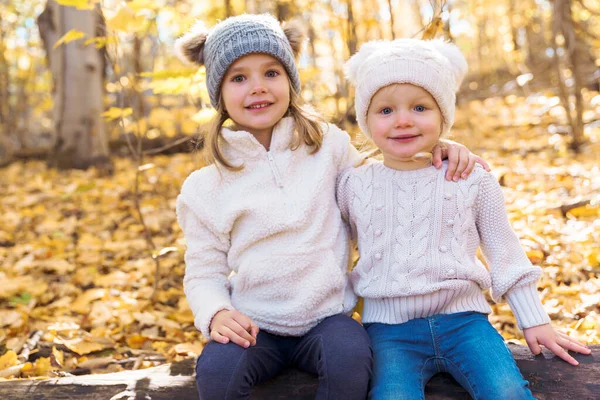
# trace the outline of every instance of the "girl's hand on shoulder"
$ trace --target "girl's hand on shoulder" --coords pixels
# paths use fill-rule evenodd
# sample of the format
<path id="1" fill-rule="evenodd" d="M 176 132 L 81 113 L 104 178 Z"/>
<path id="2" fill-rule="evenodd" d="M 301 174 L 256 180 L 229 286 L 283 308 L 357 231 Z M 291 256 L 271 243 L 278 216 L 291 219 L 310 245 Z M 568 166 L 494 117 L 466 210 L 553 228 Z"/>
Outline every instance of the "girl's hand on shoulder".
<path id="1" fill-rule="evenodd" d="M 242 347 L 247 348 L 256 344 L 256 339 L 259 329 L 258 327 L 250 318 L 236 310 L 221 310 L 213 316 L 210 326 L 210 335 L 212 339 L 219 343 L 226 344 L 230 341 Z"/>
<path id="2" fill-rule="evenodd" d="M 567 353 L 568 350 L 584 354 L 590 354 L 591 350 L 582 343 L 559 331 L 555 331 L 550 324 L 545 324 L 523 329 L 524 335 L 529 348 L 534 355 L 540 354 L 542 345 L 551 351 L 557 356 L 571 364 L 576 366 L 580 363 Z"/>
<path id="3" fill-rule="evenodd" d="M 487 171 L 491 171 L 489 165 L 480 157 L 470 152 L 468 148 L 461 144 L 447 140 L 440 140 L 433 150 L 433 165 L 438 169 L 442 167 L 442 160 L 448 159 L 448 169 L 446 173 L 446 180 L 452 180 L 456 182 L 460 179 L 466 179 L 472 171 L 477 162 Z"/>

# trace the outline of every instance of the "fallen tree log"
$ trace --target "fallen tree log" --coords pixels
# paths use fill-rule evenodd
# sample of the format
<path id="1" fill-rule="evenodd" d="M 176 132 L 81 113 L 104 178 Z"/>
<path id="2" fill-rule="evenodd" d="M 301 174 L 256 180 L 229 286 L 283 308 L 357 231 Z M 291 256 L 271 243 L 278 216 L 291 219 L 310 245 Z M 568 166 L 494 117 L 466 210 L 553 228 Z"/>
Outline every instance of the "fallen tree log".
<path id="1" fill-rule="evenodd" d="M 42 380 L 19 380 L 0 382 L 0 399 L 9 400 L 35 399 L 62 400 L 84 399 L 91 400 L 127 400 L 131 399 L 174 400 L 198 399 L 193 375 L 195 360 L 188 359 L 183 361 L 142 370 L 128 371 L 115 373 L 68 377 Z M 574 367 L 545 351 L 543 355 L 533 356 L 526 347 L 512 344 L 509 346 L 524 376 L 530 382 L 535 398 L 543 400 L 562 400 L 571 398 L 579 400 L 600 399 L 600 345 L 592 346 L 592 354 L 588 356 L 573 354 L 581 365 Z M 307 373 L 290 369 L 283 372 L 279 377 L 256 388 L 252 394 L 251 399 L 313 399 L 317 386 L 317 378 Z M 431 380 L 426 388 L 426 398 L 434 400 L 449 399 L 469 399 L 468 394 L 448 375 L 438 375 Z"/>

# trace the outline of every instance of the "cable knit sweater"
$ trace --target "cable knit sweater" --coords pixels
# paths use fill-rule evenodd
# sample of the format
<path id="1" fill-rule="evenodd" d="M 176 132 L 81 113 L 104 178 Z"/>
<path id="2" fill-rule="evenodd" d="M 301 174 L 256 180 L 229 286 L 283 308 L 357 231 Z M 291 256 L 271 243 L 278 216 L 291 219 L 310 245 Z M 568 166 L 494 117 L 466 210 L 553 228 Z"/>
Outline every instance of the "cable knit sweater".
<path id="1" fill-rule="evenodd" d="M 249 317 L 263 330 L 282 335 L 301 336 L 328 316 L 350 312 L 357 301 L 348 279 L 349 239 L 335 200 L 336 178 L 341 171 L 359 161 L 360 155 L 350 142 L 349 136 L 333 125 L 326 125 L 322 147 L 317 153 L 310 154 L 311 149 L 304 145 L 293 151 L 289 149 L 295 125 L 292 118 L 284 118 L 274 128 L 270 150 L 266 150 L 249 132 L 222 129 L 222 149 L 225 157 L 235 165 L 244 164 L 243 171 L 231 171 L 211 165 L 193 172 L 184 183 L 176 204 L 178 220 L 186 240 L 184 290 L 195 318 L 195 326 L 208 338 L 210 320 L 218 311 L 236 309 Z"/>
<path id="2" fill-rule="evenodd" d="M 411 171 L 400 171 L 385 167 L 381 162 L 343 171 L 338 181 L 337 198 L 343 218 L 349 222 L 353 238 L 358 238 L 360 260 L 350 275 L 356 293 L 364 298 L 363 322 L 398 324 L 416 318 L 467 311 L 490 313 L 491 309 L 481 291 L 491 288 L 492 297 L 495 301 L 508 300 L 520 328 L 526 328 L 547 323 L 549 319 L 539 299 L 535 284 L 542 271 L 530 263 L 508 221 L 501 189 L 495 178 L 478 166 L 466 180 L 451 183 L 444 179 L 447 163 L 441 171 L 432 167 Z M 487 261 L 489 270 L 476 258 L 476 250 L 480 246 Z"/>

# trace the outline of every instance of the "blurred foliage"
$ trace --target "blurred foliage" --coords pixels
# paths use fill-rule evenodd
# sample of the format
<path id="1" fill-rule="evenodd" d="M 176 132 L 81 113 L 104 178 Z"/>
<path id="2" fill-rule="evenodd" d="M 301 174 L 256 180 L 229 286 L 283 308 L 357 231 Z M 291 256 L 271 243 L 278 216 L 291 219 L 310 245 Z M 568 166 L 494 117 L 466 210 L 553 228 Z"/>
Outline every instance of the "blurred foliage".
<path id="1" fill-rule="evenodd" d="M 93 45 L 107 50 L 106 108 L 133 108 L 134 112 L 124 118 L 125 132 L 136 132 L 151 137 L 197 133 L 207 118 L 192 116 L 210 105 L 204 84 L 204 70 L 182 65 L 172 54 L 173 42 L 197 20 L 205 21 L 209 27 L 227 16 L 247 12 L 269 12 L 284 20 L 293 18 L 301 20 L 307 28 L 309 40 L 300 61 L 303 96 L 327 116 L 347 129 L 354 129 L 352 92 L 343 78 L 342 64 L 364 41 L 383 38 L 443 36 L 456 42 L 469 59 L 470 71 L 460 94 L 464 98 L 515 95 L 523 95 L 557 87 L 558 77 L 552 66 L 552 40 L 558 44 L 557 51 L 564 56 L 566 43 L 564 37 L 552 37 L 552 2 L 528 0 L 520 2 L 509 0 L 486 2 L 479 0 L 392 0 L 388 1 L 338 0 L 319 2 L 312 0 L 280 0 L 276 1 L 236 0 L 197 2 L 185 0 L 137 0 L 127 1 L 103 0 L 59 0 L 60 4 L 86 9 L 100 2 L 107 27 L 106 34 L 95 37 L 81 37 L 82 32 L 70 31 L 53 45 L 75 41 L 85 46 Z M 51 79 L 45 67 L 45 54 L 42 48 L 36 22 L 47 0 L 12 0 L 0 4 L 0 130 L 0 136 L 16 149 L 46 147 L 52 144 Z M 597 88 L 600 75 L 600 7 L 592 0 L 576 0 L 570 5 L 582 57 L 583 80 L 587 86 Z M 122 133 L 119 120 L 108 121 L 113 138 Z M 572 72 L 566 63 L 562 69 L 567 87 L 572 86 Z M 170 113 L 171 118 L 155 118 L 154 111 Z"/>
<path id="2" fill-rule="evenodd" d="M 460 92 L 454 138 L 493 164 L 493 170 L 504 188 L 510 218 L 531 261 L 545 269 L 540 285 L 544 305 L 559 328 L 588 343 L 600 343 L 600 171 L 597 161 L 600 150 L 600 95 L 598 91 L 600 44 L 600 7 L 595 0 L 573 0 L 571 7 L 581 53 L 586 144 L 576 156 L 569 151 L 568 119 L 556 89 L 559 78 L 552 67 L 554 42 L 561 57 L 566 54 L 565 38 L 552 35 L 553 2 L 544 0 L 502 1 L 463 0 L 445 1 L 288 0 L 272 1 L 246 0 L 202 1 L 140 0 L 126 1 L 102 0 L 102 10 L 108 28 L 105 35 L 84 38 L 75 31 L 63 36 L 56 47 L 68 42 L 107 49 L 105 119 L 114 140 L 125 132 L 152 138 L 197 134 L 213 115 L 204 84 L 205 71 L 181 64 L 172 54 L 173 41 L 199 18 L 210 26 L 229 15 L 245 12 L 270 12 L 282 19 L 297 18 L 306 23 L 309 39 L 299 63 L 304 97 L 334 122 L 353 133 L 358 148 L 366 148 L 354 124 L 352 93 L 342 75 L 342 64 L 362 42 L 382 38 L 443 36 L 454 39 L 469 60 L 470 72 Z M 38 161 L 19 161 L 0 169 L 0 281 L 0 376 L 54 376 L 79 369 L 101 372 L 147 366 L 200 353 L 205 341 L 196 330 L 182 290 L 184 242 L 173 211 L 175 199 L 184 178 L 200 165 L 195 155 L 154 156 L 138 167 L 135 160 L 116 158 L 114 176 L 104 177 L 95 170 L 59 172 Z M 45 0 L 0 2 L 0 150 L 7 141 L 14 149 L 45 148 L 52 145 L 52 85 L 36 24 Z M 523 341 L 507 305 L 496 305 L 491 320 L 507 339 Z M 28 361 L 18 357 L 31 331 L 42 331 L 37 354 Z M 146 224 L 158 249 L 150 255 L 133 204 L 138 196 Z M 152 256 L 161 258 L 157 300 L 151 301 L 155 265 Z M 88 10 L 97 0 L 58 0 L 62 4 Z M 573 72 L 565 62 L 561 69 L 567 88 L 573 87 Z M 139 170 L 140 190 L 132 188 Z"/>

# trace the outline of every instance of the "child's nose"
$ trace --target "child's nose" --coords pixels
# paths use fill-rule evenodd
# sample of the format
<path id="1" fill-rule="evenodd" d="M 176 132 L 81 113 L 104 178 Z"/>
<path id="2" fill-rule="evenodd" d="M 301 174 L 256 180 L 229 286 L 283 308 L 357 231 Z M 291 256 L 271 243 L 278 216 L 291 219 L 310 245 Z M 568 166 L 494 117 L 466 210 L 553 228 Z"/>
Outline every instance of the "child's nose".
<path id="1" fill-rule="evenodd" d="M 396 126 L 400 128 L 407 127 L 413 126 L 413 122 L 409 112 L 405 111 L 398 111 L 396 114 Z"/>
<path id="2" fill-rule="evenodd" d="M 261 79 L 254 79 L 252 82 L 252 91 L 251 89 L 252 94 L 256 94 L 265 93 L 266 91 L 266 86 L 263 80 Z"/>

